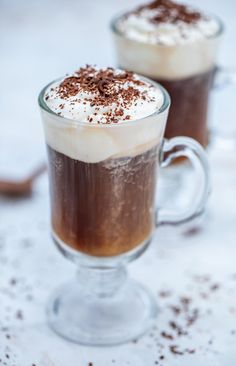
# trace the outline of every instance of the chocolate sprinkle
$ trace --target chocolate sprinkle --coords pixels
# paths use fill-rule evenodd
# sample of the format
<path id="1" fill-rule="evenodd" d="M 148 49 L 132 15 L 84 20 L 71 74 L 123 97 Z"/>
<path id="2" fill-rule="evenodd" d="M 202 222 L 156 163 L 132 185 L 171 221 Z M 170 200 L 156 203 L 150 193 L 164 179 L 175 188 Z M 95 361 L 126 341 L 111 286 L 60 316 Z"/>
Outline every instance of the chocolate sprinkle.
<path id="1" fill-rule="evenodd" d="M 154 23 L 176 23 L 180 21 L 189 24 L 195 24 L 199 20 L 203 18 L 202 14 L 197 11 L 193 10 L 188 6 L 177 3 L 170 0 L 155 0 L 155 1 L 140 7 L 134 13 L 138 14 L 144 10 L 155 10 L 155 14 L 149 19 Z"/>
<path id="2" fill-rule="evenodd" d="M 88 118 L 88 122 L 92 122 L 96 112 L 100 108 L 104 109 L 103 115 L 104 119 L 102 123 L 110 124 L 119 122 L 119 120 L 129 120 L 131 117 L 125 113 L 130 106 L 135 104 L 138 101 L 152 102 L 154 101 L 150 96 L 148 99 L 148 89 L 153 86 L 144 82 L 135 76 L 134 72 L 117 70 L 110 68 L 98 69 L 87 64 L 86 67 L 78 69 L 73 76 L 66 77 L 59 85 L 56 89 L 56 98 L 60 98 L 65 101 L 73 97 L 75 98 L 69 102 L 71 106 L 77 103 L 89 104 L 94 109 Z M 61 110 L 65 107 L 62 102 L 59 106 Z M 111 107 L 110 110 L 106 112 L 106 107 Z M 144 86 L 145 86 L 144 91 L 139 89 Z M 83 99 L 80 99 L 80 94 L 83 94 Z M 48 100 L 48 94 L 44 99 Z M 60 115 L 61 111 L 56 113 Z"/>

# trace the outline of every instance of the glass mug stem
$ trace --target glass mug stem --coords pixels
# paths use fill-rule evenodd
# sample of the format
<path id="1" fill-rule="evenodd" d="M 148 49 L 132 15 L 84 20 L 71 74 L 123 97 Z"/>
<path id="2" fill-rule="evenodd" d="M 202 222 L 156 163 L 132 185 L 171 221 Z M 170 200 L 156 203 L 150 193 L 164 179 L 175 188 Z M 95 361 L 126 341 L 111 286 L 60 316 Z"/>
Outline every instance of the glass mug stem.
<path id="1" fill-rule="evenodd" d="M 188 137 L 176 137 L 169 140 L 164 140 L 163 146 L 161 167 L 164 168 L 171 164 L 176 158 L 184 157 L 188 159 L 193 167 L 197 180 L 196 189 L 196 193 L 191 202 L 185 210 L 177 212 L 173 210 L 165 208 L 160 208 L 157 212 L 157 226 L 164 225 L 177 225 L 191 220 L 202 213 L 206 202 L 210 192 L 210 188 L 209 165 L 203 147 L 193 139 Z"/>
<path id="2" fill-rule="evenodd" d="M 79 266 L 77 271 L 78 287 L 80 287 L 80 292 L 84 294 L 84 296 L 91 296 L 94 298 L 99 299 L 111 298 L 119 292 L 121 288 L 125 285 L 128 278 L 127 271 L 123 264 L 109 268 L 91 268 L 84 266 Z"/>

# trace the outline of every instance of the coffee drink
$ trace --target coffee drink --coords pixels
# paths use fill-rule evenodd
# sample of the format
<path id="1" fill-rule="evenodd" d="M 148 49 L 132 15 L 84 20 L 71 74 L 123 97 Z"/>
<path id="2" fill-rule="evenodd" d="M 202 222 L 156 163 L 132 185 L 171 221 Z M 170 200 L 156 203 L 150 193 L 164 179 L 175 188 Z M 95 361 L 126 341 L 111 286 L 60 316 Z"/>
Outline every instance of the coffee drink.
<path id="1" fill-rule="evenodd" d="M 135 157 L 126 157 L 115 159 L 107 159 L 106 162 L 88 163 L 71 158 L 48 147 L 50 164 L 51 178 L 54 186 L 52 190 L 52 224 L 56 233 L 65 243 L 69 243 L 73 248 L 82 252 L 98 256 L 116 255 L 130 250 L 150 237 L 154 226 L 153 205 L 156 180 L 156 172 L 157 146 Z M 60 170 L 54 168 L 56 164 L 60 164 Z"/>
<path id="2" fill-rule="evenodd" d="M 215 71 L 213 68 L 212 70 L 187 78 L 181 80 L 169 81 L 171 80 L 158 79 L 167 90 L 172 97 L 172 104 L 169 115 L 165 133 L 165 138 L 170 138 L 181 135 L 191 137 L 198 141 L 202 146 L 206 147 L 208 143 L 207 114 L 208 110 L 209 94 L 213 81 Z"/>
<path id="3" fill-rule="evenodd" d="M 48 323 L 56 333 L 72 341 L 86 345 L 103 346 L 118 344 L 138 338 L 155 324 L 158 311 L 155 299 L 143 286 L 128 278 L 126 268 L 128 263 L 138 258 L 147 248 L 153 234 L 160 225 L 177 225 L 195 218 L 203 209 L 209 194 L 208 164 L 204 150 L 197 142 L 190 138 L 180 137 L 167 141 L 163 139 L 170 103 L 169 95 L 161 85 L 131 72 L 108 68 L 100 69 L 89 65 L 78 70 L 71 75 L 51 83 L 39 93 L 39 104 L 42 115 L 48 152 L 50 189 L 51 193 L 51 223 L 53 238 L 62 253 L 77 265 L 77 275 L 76 280 L 57 289 L 47 308 Z M 156 185 L 159 174 L 159 168 L 167 167 L 175 157 L 178 149 L 178 156 L 188 158 L 193 166 L 197 190 L 194 198 L 180 211 L 160 205 L 160 191 L 156 196 Z"/>
<path id="4" fill-rule="evenodd" d="M 158 0 L 140 7 L 116 19 L 112 24 L 119 66 L 145 75 L 162 84 L 170 94 L 172 103 L 165 133 L 165 137 L 169 138 L 181 135 L 192 137 L 206 147 L 208 140 L 207 120 L 209 93 L 212 86 L 216 63 L 216 59 L 222 27 L 221 23 L 215 17 L 206 15 L 188 6 L 168 0 Z"/>
<path id="5" fill-rule="evenodd" d="M 164 96 L 162 88 L 147 81 L 132 73 L 109 68 L 101 69 L 89 66 L 80 69 L 70 76 L 51 84 L 45 91 L 44 102 L 48 111 L 42 111 L 49 159 L 49 166 L 51 201 L 51 212 L 53 235 L 63 243 L 80 252 L 94 256 L 115 256 L 129 251 L 144 243 L 149 241 L 154 229 L 155 212 L 154 203 L 158 165 L 159 152 L 168 111 L 159 114 L 164 104 Z"/>

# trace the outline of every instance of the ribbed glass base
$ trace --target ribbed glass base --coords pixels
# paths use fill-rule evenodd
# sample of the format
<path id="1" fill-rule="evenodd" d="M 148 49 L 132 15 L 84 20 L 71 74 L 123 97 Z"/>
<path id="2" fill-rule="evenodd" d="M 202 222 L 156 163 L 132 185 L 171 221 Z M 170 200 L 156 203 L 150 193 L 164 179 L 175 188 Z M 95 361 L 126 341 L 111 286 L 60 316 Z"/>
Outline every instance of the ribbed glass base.
<path id="1" fill-rule="evenodd" d="M 96 346 L 102 346 L 113 345 L 130 341 L 139 337 L 152 327 L 157 315 L 157 306 L 155 301 L 151 294 L 143 287 L 139 284 L 127 278 L 125 269 L 121 267 L 115 269 L 105 270 L 93 269 L 89 269 L 87 274 L 86 268 L 79 272 L 79 278 L 81 274 L 81 281 L 74 282 L 63 286 L 53 295 L 48 307 L 48 321 L 53 330 L 61 336 L 77 343 Z M 90 275 L 92 271 L 95 271 L 94 277 Z M 91 278 L 97 279 L 91 282 Z M 88 280 L 86 283 L 86 275 Z"/>

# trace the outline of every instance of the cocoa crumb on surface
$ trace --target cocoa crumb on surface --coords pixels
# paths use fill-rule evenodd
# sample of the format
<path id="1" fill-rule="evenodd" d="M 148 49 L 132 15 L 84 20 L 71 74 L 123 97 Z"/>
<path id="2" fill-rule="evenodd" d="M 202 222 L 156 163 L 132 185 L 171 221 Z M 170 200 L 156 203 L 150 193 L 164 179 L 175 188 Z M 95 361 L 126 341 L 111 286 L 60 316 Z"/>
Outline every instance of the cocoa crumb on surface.
<path id="1" fill-rule="evenodd" d="M 190 306 L 188 305 L 192 302 L 191 298 L 187 297 L 180 297 L 180 301 L 185 307 Z"/>
<path id="2" fill-rule="evenodd" d="M 170 345 L 169 348 L 170 352 L 176 355 L 184 355 L 184 352 L 179 350 L 177 345 Z"/>
<path id="3" fill-rule="evenodd" d="M 171 295 L 171 291 L 167 290 L 163 290 L 159 291 L 159 297 L 164 298 L 170 297 Z"/>
<path id="4" fill-rule="evenodd" d="M 193 227 L 189 229 L 184 232 L 183 235 L 184 237 L 189 238 L 197 235 L 201 233 L 202 229 L 199 227 Z"/>
<path id="5" fill-rule="evenodd" d="M 199 316 L 199 311 L 196 307 L 195 310 L 194 308 L 192 312 L 187 318 L 187 326 L 192 326 L 197 320 Z"/>
<path id="6" fill-rule="evenodd" d="M 181 312 L 181 308 L 177 306 L 173 305 L 170 305 L 170 309 L 173 311 L 174 315 L 179 315 Z"/>
<path id="7" fill-rule="evenodd" d="M 178 336 L 185 335 L 188 333 L 179 325 L 174 321 L 170 321 L 169 324 L 170 327 L 174 330 L 175 330 Z"/>
<path id="8" fill-rule="evenodd" d="M 174 338 L 171 334 L 167 333 L 164 331 L 162 331 L 161 334 L 162 337 L 169 340 L 173 340 Z"/>
<path id="9" fill-rule="evenodd" d="M 20 320 L 24 320 L 22 319 L 24 318 L 22 310 L 18 310 L 16 313 L 16 318 Z"/>
<path id="10" fill-rule="evenodd" d="M 220 288 L 220 284 L 218 283 L 216 283 L 210 286 L 210 291 L 215 291 L 219 289 Z"/>
<path id="11" fill-rule="evenodd" d="M 11 278 L 10 280 L 10 284 L 11 286 L 15 286 L 17 283 L 17 279 L 15 278 Z"/>
<path id="12" fill-rule="evenodd" d="M 193 354 L 197 351 L 194 349 L 186 349 L 186 352 L 190 354 Z"/>

